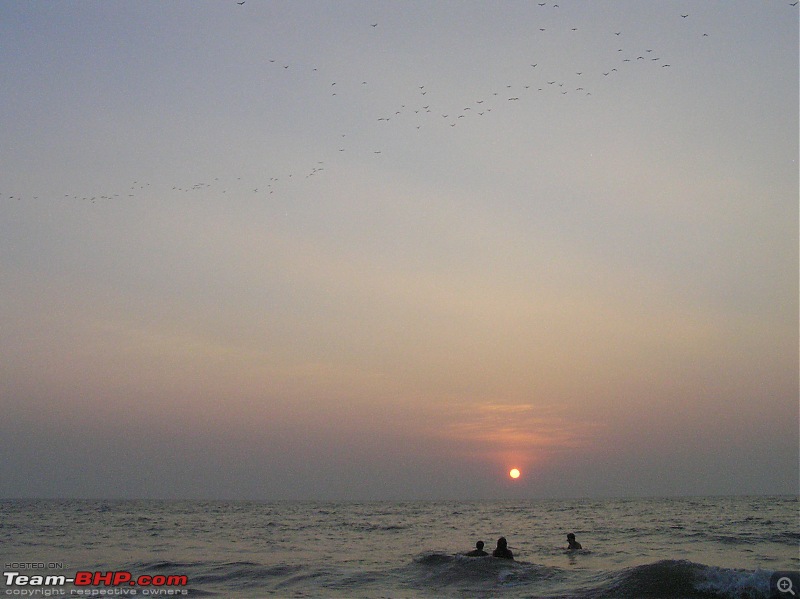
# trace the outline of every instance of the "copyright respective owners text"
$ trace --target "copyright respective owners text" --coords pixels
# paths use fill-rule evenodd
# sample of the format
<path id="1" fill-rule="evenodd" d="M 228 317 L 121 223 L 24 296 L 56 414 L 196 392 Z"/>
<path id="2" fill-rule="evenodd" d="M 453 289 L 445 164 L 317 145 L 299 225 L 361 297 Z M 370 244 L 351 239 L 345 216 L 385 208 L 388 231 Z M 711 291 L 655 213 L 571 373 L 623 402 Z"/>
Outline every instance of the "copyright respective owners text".
<path id="1" fill-rule="evenodd" d="M 153 575 L 132 573 L 126 570 L 86 570 L 74 569 L 64 562 L 42 561 L 6 562 L 2 577 L 3 596 L 8 597 L 113 597 L 140 596 L 163 597 L 188 595 L 188 576 L 180 573 L 157 574 Z"/>
<path id="2" fill-rule="evenodd" d="M 795 598 L 800 599 L 800 571 L 775 571 L 770 578 L 770 598 L 774 599 L 778 598 L 785 599 Z"/>

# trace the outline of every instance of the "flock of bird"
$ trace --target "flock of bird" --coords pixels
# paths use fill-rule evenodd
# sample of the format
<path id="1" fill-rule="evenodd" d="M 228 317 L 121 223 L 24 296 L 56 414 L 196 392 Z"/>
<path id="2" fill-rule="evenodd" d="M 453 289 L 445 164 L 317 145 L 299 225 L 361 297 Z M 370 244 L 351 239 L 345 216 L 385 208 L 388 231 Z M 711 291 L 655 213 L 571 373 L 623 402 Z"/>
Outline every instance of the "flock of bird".
<path id="1" fill-rule="evenodd" d="M 468 101 L 455 101 L 433 83 L 421 82 L 413 89 L 402 90 L 396 95 L 403 98 L 394 106 L 363 118 L 376 127 L 403 128 L 420 133 L 431 128 L 450 129 L 468 125 L 471 121 L 488 118 L 512 107 L 524 106 L 541 98 L 567 96 L 588 99 L 607 90 L 605 83 L 638 69 L 671 69 L 672 63 L 653 48 L 635 46 L 627 41 L 625 30 L 608 31 L 609 41 L 615 42 L 616 49 L 609 54 L 604 68 L 581 68 L 568 73 L 553 73 L 546 61 L 530 59 L 519 79 L 494 88 L 484 85 L 482 94 L 476 91 Z M 195 192 L 273 194 L 287 183 L 315 177 L 325 172 L 328 165 L 335 162 L 335 156 L 327 155 L 324 160 L 309 160 L 302 169 L 266 175 L 258 182 L 242 183 L 241 177 L 215 177 L 208 182 L 170 185 L 158 192 L 189 193 Z M 372 84 L 368 78 L 359 80 L 331 79 L 325 80 L 319 68 L 270 57 L 266 59 L 267 73 L 276 85 L 288 85 L 288 81 L 280 82 L 280 76 L 295 75 L 298 71 L 313 72 L 319 87 L 318 101 L 323 102 L 326 94 L 330 102 L 353 101 L 354 94 L 369 91 Z M 104 193 L 66 193 L 64 198 L 94 202 L 136 197 L 139 192 L 151 188 L 152 184 L 135 181 L 123 189 Z M 579 34 L 579 28 L 563 22 L 555 28 L 548 22 L 534 30 L 531 35 L 544 36 L 554 32 L 563 35 Z M 339 131 L 336 141 L 327 144 L 331 152 L 343 153 L 351 151 L 349 131 Z M 39 199 L 37 194 L 0 193 L 0 197 L 14 200 Z M 357 150 L 380 158 L 387 150 L 382 147 L 364 148 L 363 143 Z M 559 9 L 559 3 L 536 2 L 537 9 Z M 679 13 L 674 16 L 679 21 L 690 21 L 690 13 Z M 368 26 L 379 35 L 379 22 L 368 22 Z M 245 1 L 237 1 L 237 5 L 244 9 Z M 709 37 L 707 32 L 698 35 Z"/>

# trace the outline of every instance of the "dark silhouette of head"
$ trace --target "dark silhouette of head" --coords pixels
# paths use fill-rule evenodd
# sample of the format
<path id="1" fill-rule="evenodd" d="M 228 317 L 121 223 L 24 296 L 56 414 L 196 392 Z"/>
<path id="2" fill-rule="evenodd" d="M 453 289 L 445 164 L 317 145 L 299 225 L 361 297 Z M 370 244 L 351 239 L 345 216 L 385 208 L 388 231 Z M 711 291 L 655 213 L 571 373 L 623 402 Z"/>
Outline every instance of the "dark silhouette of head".
<path id="1" fill-rule="evenodd" d="M 497 542 L 497 548 L 500 549 L 506 549 L 507 547 L 507 541 L 505 537 L 500 537 Z"/>
<path id="2" fill-rule="evenodd" d="M 575 540 L 575 534 L 573 533 L 568 533 L 567 535 L 567 539 L 570 540 Z"/>
<path id="3" fill-rule="evenodd" d="M 484 546 L 484 542 L 482 541 L 478 541 L 476 544 L 476 548 L 479 550 L 483 550 Z"/>

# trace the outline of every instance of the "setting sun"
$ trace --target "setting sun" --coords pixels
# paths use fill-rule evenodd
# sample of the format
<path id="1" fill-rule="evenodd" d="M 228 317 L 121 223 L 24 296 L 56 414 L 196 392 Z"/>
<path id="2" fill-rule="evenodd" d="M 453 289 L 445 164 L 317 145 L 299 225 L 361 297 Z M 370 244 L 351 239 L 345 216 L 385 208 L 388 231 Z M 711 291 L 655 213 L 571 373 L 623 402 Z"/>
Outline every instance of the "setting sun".
<path id="1" fill-rule="evenodd" d="M 521 473 L 517 468 L 514 468 L 510 470 L 509 475 L 512 479 L 516 479 L 520 477 Z"/>

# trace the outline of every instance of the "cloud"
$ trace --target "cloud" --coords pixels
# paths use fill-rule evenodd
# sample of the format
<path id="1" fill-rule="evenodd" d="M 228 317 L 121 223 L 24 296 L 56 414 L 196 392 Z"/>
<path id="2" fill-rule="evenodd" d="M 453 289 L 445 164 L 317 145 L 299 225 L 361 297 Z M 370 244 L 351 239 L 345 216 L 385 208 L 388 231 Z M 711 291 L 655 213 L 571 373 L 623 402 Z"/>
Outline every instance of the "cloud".
<path id="1" fill-rule="evenodd" d="M 539 406 L 532 404 L 511 404 L 487 402 L 448 407 L 450 422 L 442 427 L 438 434 L 445 439 L 462 443 L 472 451 L 497 457 L 514 456 L 518 460 L 523 459 L 529 462 L 539 462 L 558 453 L 586 448 L 594 443 L 599 432 L 605 427 L 597 422 L 590 423 L 567 415 L 564 410 L 549 406 Z"/>

